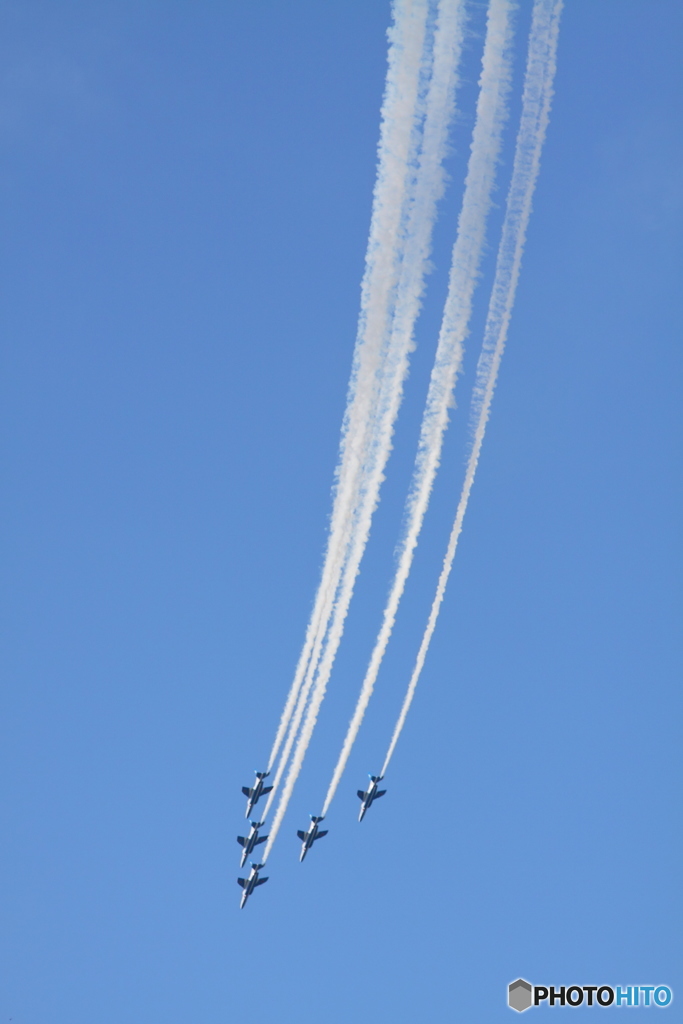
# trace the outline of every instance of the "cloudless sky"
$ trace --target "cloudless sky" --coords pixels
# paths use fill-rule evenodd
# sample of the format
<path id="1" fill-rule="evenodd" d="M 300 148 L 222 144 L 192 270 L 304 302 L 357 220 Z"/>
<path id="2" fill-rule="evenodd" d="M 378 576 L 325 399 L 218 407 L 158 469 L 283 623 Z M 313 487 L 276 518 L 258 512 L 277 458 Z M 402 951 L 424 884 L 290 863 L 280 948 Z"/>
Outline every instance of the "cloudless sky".
<path id="1" fill-rule="evenodd" d="M 520 975 L 537 984 L 668 984 L 676 995 L 663 1020 L 680 1020 L 681 974 L 681 367 L 683 183 L 683 8 L 677 0 L 568 0 L 562 20 L 556 93 L 514 315 L 484 452 L 443 610 L 416 699 L 386 781 L 388 793 L 358 826 L 356 790 L 381 763 L 425 623 L 463 476 L 467 407 L 510 168 L 531 2 L 519 5 L 515 91 L 485 269 L 442 467 L 411 579 L 372 704 L 327 822 L 330 832 L 301 866 L 295 834 L 320 807 L 381 617 L 438 329 L 472 123 L 485 11 L 475 4 L 428 294 L 387 476 L 326 704 L 262 888 L 240 914 L 236 835 L 245 827 L 242 786 L 264 767 L 301 645 L 321 566 L 354 337 L 371 203 L 391 7 L 384 1 L 238 3 L 234 0 L 1 0 L 0 5 L 0 416 L 2 423 L 2 973 L 0 1024 L 223 1024 L 227 1022 L 494 1022 L 511 1020 L 506 985 Z"/>

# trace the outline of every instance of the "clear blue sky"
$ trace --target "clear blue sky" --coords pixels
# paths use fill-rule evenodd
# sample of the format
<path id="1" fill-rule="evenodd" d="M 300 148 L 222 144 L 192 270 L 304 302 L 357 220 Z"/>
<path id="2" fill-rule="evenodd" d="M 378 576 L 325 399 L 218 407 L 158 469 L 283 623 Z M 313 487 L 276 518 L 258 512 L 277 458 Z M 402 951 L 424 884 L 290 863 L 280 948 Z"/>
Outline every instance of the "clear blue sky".
<path id="1" fill-rule="evenodd" d="M 466 402 L 492 269 L 492 241 L 444 462 L 398 626 L 367 718 L 328 820 L 330 834 L 300 866 L 295 832 L 320 805 L 381 616 L 435 343 L 472 119 L 484 11 L 475 9 L 448 193 L 438 228 L 430 288 L 386 484 L 324 712 L 261 890 L 240 914 L 236 836 L 244 824 L 241 788 L 265 762 L 300 648 L 320 568 L 352 350 L 370 210 L 390 11 L 385 0 L 320 2 L 5 0 L 0 4 L 0 105 L 2 525 L 2 957 L 0 1024 L 270 1024 L 314 1017 L 325 1024 L 506 1021 L 506 984 L 521 975 L 538 984 L 670 984 L 682 1001 L 680 873 L 681 681 L 681 367 L 683 183 L 683 8 L 677 0 L 569 0 L 562 19 L 556 95 L 515 312 L 484 453 L 445 604 L 415 703 L 387 779 L 388 794 L 358 826 L 356 790 L 380 763 L 424 626 L 463 472 Z M 517 88 L 531 3 L 521 0 Z M 510 170 L 511 133 L 500 180 Z"/>

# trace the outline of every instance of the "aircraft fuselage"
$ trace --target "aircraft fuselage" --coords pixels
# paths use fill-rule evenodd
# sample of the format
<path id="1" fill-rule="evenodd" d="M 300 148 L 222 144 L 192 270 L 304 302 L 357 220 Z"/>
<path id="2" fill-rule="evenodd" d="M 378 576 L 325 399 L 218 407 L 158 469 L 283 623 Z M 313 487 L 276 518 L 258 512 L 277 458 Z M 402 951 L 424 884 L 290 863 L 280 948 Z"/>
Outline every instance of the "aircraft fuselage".
<path id="1" fill-rule="evenodd" d="M 356 791 L 358 796 L 361 800 L 361 805 L 358 822 L 362 821 L 367 811 L 372 805 L 373 801 L 386 794 L 386 790 L 379 791 L 378 786 L 383 777 L 381 776 L 369 776 L 371 783 L 366 792 L 360 790 Z"/>
<path id="2" fill-rule="evenodd" d="M 271 792 L 273 786 L 264 786 L 264 780 L 271 773 L 267 772 L 256 772 L 256 779 L 253 787 L 250 788 L 245 786 L 242 787 L 242 792 L 248 799 L 245 817 L 249 817 L 253 809 L 261 797 Z"/>
<path id="3" fill-rule="evenodd" d="M 243 891 L 240 903 L 240 910 L 244 907 L 249 897 L 254 891 L 256 887 L 267 882 L 268 878 L 259 878 L 259 871 L 263 865 L 252 863 L 250 874 L 246 879 L 242 878 L 238 878 L 238 884 L 242 886 Z"/>
<path id="4" fill-rule="evenodd" d="M 239 867 L 243 867 L 248 857 L 252 854 L 256 847 L 267 840 L 268 836 L 259 836 L 258 829 L 262 826 L 263 822 L 256 822 L 252 821 L 250 831 L 247 837 L 238 836 L 237 841 L 242 847 L 242 854 Z"/>
<path id="5" fill-rule="evenodd" d="M 315 841 L 327 835 L 327 830 L 319 830 L 319 824 L 324 818 L 311 815 L 311 828 L 306 832 L 299 830 L 297 832 L 298 837 L 302 840 L 302 845 L 300 857 L 301 863 L 305 858 L 307 853 L 312 847 Z"/>

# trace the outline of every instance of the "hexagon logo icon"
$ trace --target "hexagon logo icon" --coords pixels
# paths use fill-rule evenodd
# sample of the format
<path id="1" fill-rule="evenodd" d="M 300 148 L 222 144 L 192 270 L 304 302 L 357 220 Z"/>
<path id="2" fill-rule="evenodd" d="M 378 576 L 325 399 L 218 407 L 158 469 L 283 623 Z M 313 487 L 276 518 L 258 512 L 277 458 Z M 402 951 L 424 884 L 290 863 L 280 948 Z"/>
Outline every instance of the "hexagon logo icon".
<path id="1" fill-rule="evenodd" d="M 520 978 L 510 984 L 508 988 L 508 1003 L 509 1007 L 521 1012 L 529 1008 L 532 1004 L 532 987 L 528 982 Z"/>

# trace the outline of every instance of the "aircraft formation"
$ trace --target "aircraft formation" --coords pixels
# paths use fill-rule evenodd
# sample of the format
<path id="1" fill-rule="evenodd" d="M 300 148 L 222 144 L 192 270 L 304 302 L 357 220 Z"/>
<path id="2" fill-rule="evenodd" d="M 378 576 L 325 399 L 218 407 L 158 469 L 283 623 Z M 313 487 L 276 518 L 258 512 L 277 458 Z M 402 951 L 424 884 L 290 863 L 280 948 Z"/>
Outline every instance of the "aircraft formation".
<path id="1" fill-rule="evenodd" d="M 242 786 L 251 830 L 237 840 L 242 848 L 241 865 L 263 844 L 247 878 L 240 877 L 241 907 L 267 878 L 261 876 L 286 813 L 324 701 L 393 444 L 394 426 L 401 405 L 430 258 L 433 230 L 444 185 L 451 124 L 457 122 L 457 92 L 463 79 L 459 68 L 477 5 L 470 0 L 395 0 L 389 50 L 372 217 L 361 294 L 361 310 L 339 452 L 332 511 L 320 580 L 304 641 L 265 771 L 257 771 L 253 787 Z M 380 625 L 352 715 L 319 815 L 312 815 L 308 829 L 298 830 L 301 863 L 328 829 L 322 829 L 365 716 L 395 624 L 438 471 L 458 378 L 462 375 L 465 346 L 488 239 L 487 219 L 493 206 L 513 82 L 516 0 L 488 0 L 476 110 L 446 297 L 394 569 Z M 462 486 L 432 604 L 398 716 L 380 771 L 358 795 L 360 822 L 385 791 L 380 788 L 408 715 L 441 609 L 481 453 L 513 307 L 551 105 L 562 0 L 533 0 L 519 122 L 508 190 L 469 413 L 470 443 Z M 260 835 L 279 789 L 279 801 L 266 835 Z M 252 821 L 253 810 L 265 796 L 265 806 Z"/>
<path id="2" fill-rule="evenodd" d="M 314 843 L 328 834 L 328 830 L 320 830 L 319 825 L 324 820 L 323 816 L 310 815 L 311 823 L 308 831 L 297 830 L 297 836 L 302 842 L 299 860 L 303 862 L 309 850 L 313 848 Z M 237 842 L 242 848 L 240 867 L 244 866 L 247 859 L 257 846 L 268 840 L 269 835 L 259 835 L 259 829 L 263 827 L 264 822 L 250 820 L 250 830 L 248 836 L 237 836 Z M 250 874 L 247 878 L 238 877 L 237 882 L 243 890 L 239 908 L 243 909 L 249 898 L 258 886 L 268 881 L 268 877 L 260 877 L 259 872 L 266 865 L 252 861 Z M 242 787 L 242 792 L 247 798 L 247 806 L 245 814 L 247 818 L 261 798 L 271 792 L 273 787 L 263 785 L 270 772 L 257 772 L 254 787 Z M 361 806 L 358 821 L 362 821 L 367 811 L 375 800 L 385 795 L 386 790 L 378 790 L 378 786 L 384 776 L 369 775 L 370 783 L 367 791 L 358 790 L 357 795 L 361 801 Z"/>

